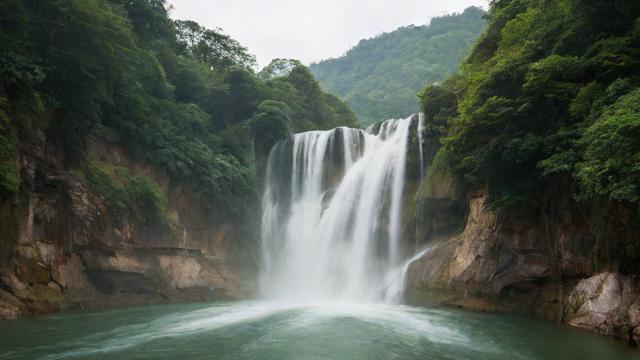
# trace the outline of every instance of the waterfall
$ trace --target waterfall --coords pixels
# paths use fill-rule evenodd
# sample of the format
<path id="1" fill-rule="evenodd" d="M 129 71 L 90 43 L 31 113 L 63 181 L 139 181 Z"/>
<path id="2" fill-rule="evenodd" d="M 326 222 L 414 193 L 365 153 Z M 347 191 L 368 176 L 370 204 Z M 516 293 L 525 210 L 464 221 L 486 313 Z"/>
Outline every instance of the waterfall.
<path id="1" fill-rule="evenodd" d="M 412 118 L 396 120 L 388 120 L 382 123 L 376 135 L 372 129 L 362 130 L 342 127 L 327 131 L 313 131 L 297 134 L 275 145 L 268 158 L 263 201 L 262 234 L 263 265 L 261 283 L 263 294 L 271 298 L 304 301 L 392 302 L 397 300 L 399 291 L 398 278 L 399 270 L 405 269 L 407 253 L 402 240 L 402 215 L 408 140 Z"/>
<path id="2" fill-rule="evenodd" d="M 425 163 L 423 147 L 424 143 L 423 134 L 425 130 L 424 117 L 424 113 L 419 113 L 418 127 L 417 131 L 419 151 L 420 165 L 420 177 L 421 175 L 420 190 L 424 184 L 424 177 L 425 173 L 424 164 Z"/>

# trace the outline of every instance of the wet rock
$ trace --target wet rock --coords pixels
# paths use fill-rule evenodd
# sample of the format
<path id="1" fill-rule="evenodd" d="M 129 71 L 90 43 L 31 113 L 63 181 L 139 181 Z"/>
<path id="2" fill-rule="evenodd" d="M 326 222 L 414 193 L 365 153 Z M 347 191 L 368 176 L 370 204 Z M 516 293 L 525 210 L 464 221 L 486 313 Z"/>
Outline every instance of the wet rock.
<path id="1" fill-rule="evenodd" d="M 635 328 L 640 324 L 640 309 L 637 303 L 640 298 L 637 279 L 631 276 L 624 276 L 618 273 L 605 272 L 600 274 L 581 280 L 570 293 L 566 300 L 568 304 L 566 314 L 566 321 L 572 326 L 591 329 L 603 334 L 622 338 L 633 341 Z"/>
<path id="2" fill-rule="evenodd" d="M 167 276 L 171 285 L 178 288 L 185 288 L 197 286 L 206 286 L 212 283 L 214 279 L 210 277 L 202 277 L 203 267 L 197 259 L 191 257 L 177 256 L 171 256 L 161 255 L 158 259 L 161 267 Z"/>
<path id="3" fill-rule="evenodd" d="M 640 298 L 636 302 L 629 307 L 628 315 L 629 317 L 629 325 L 630 329 L 629 333 L 630 339 L 630 343 L 635 346 L 640 346 Z"/>
<path id="4" fill-rule="evenodd" d="M 57 270 L 58 270 L 54 280 L 64 288 L 89 288 L 89 282 L 86 274 L 86 270 L 83 265 L 81 260 L 78 256 L 74 254 L 58 265 Z"/>
<path id="5" fill-rule="evenodd" d="M 16 268 L 16 273 L 17 277 L 21 282 L 33 284 L 35 283 L 42 284 L 48 284 L 50 277 L 49 267 L 43 262 L 38 250 L 33 248 L 30 246 L 19 245 L 17 248 L 17 253 L 14 261 Z"/>
<path id="6" fill-rule="evenodd" d="M 44 314 L 59 311 L 60 307 L 60 302 L 62 295 L 60 288 L 54 285 L 52 286 L 40 284 L 36 284 L 31 286 L 26 296 L 23 295 L 24 302 L 26 305 L 30 313 L 39 313 Z"/>
<path id="7" fill-rule="evenodd" d="M 10 320 L 15 319 L 27 312 L 26 308 L 22 302 L 17 298 L 6 291 L 0 288 L 0 320 Z"/>
<path id="8" fill-rule="evenodd" d="M 498 297 L 505 292 L 528 291 L 532 283 L 543 282 L 551 276 L 552 269 L 548 254 L 542 241 L 534 229 L 526 225 L 519 228 L 510 228 L 502 225 L 497 214 L 486 207 L 486 196 L 476 196 L 469 199 L 469 214 L 464 231 L 460 234 L 439 239 L 435 248 L 422 259 L 412 264 L 409 279 L 409 289 L 422 287 L 447 291 L 457 300 L 468 299 L 471 293 L 482 297 Z"/>

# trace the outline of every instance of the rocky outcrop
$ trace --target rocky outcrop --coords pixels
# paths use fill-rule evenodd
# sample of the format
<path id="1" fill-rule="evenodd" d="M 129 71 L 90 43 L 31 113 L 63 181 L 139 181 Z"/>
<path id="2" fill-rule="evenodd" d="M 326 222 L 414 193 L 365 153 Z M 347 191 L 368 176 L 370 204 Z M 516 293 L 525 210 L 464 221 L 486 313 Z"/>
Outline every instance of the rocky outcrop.
<path id="1" fill-rule="evenodd" d="M 158 229 L 125 216 L 122 221 L 114 222 L 104 198 L 91 191 L 79 170 L 67 166 L 57 146 L 47 142 L 43 132 L 34 144 L 26 144 L 22 158 L 22 174 L 26 189 L 20 197 L 8 199 L 0 204 L 0 319 L 10 319 L 29 314 L 47 313 L 69 308 L 88 308 L 170 302 L 200 301 L 246 296 L 249 286 L 245 279 L 252 277 L 251 251 L 252 233 L 240 220 L 202 207 L 188 188 L 168 180 L 152 168 L 129 159 L 116 142 L 91 140 L 87 156 L 110 166 L 126 167 L 133 174 L 143 174 L 155 181 L 166 195 L 171 229 Z"/>
<path id="2" fill-rule="evenodd" d="M 499 213 L 487 207 L 487 197 L 484 193 L 468 194 L 468 209 L 463 230 L 438 234 L 427 239 L 434 244 L 432 250 L 411 265 L 407 275 L 407 300 L 414 304 L 444 304 L 485 311 L 525 312 L 623 339 L 637 346 L 640 329 L 640 280 L 637 275 L 623 275 L 617 262 L 600 264 L 598 244 L 603 233 L 609 236 L 616 234 L 615 221 L 601 221 L 592 213 L 582 213 L 577 210 L 566 212 L 549 211 L 537 216 Z M 610 228 L 604 229 L 593 223 L 607 223 Z M 617 246 L 609 240 L 609 246 Z"/>
<path id="3" fill-rule="evenodd" d="M 592 329 L 602 334 L 626 339 L 631 343 L 637 346 L 640 341 L 640 280 L 635 276 L 624 276 L 618 273 L 604 272 L 582 280 L 575 286 L 565 300 L 566 304 L 565 308 L 564 319 L 570 325 L 582 328 Z"/>
<path id="4" fill-rule="evenodd" d="M 518 228 L 504 226 L 499 220 L 497 214 L 486 209 L 486 196 L 472 196 L 469 200 L 469 211 L 465 228 L 462 233 L 437 239 L 434 248 L 422 258 L 414 262 L 408 275 L 409 289 L 408 297 L 413 302 L 420 302 L 423 295 L 428 295 L 430 301 L 460 305 L 477 309 L 490 310 L 507 307 L 511 309 L 530 307 L 532 301 L 545 302 L 550 299 L 529 296 L 534 289 L 544 287 L 553 274 L 553 265 L 549 251 L 543 239 L 534 227 L 522 223 Z M 541 307 L 537 306 L 535 311 L 548 311 L 548 306 Z"/>

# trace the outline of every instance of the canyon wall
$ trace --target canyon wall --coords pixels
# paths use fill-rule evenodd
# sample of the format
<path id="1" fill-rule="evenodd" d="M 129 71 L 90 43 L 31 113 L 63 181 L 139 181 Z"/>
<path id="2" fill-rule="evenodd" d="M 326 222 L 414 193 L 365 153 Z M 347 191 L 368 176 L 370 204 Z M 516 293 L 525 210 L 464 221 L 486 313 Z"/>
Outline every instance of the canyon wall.
<path id="1" fill-rule="evenodd" d="M 443 304 L 484 311 L 523 312 L 623 339 L 636 346 L 640 340 L 640 278 L 637 272 L 637 263 L 633 258 L 640 235 L 632 223 L 633 210 L 624 205 L 605 202 L 580 206 L 570 198 L 571 179 L 557 179 L 551 183 L 538 201 L 525 209 L 495 210 L 488 205 L 488 197 L 484 191 L 457 193 L 450 177 L 443 168 L 436 168 L 431 171 L 418 205 L 424 209 L 419 241 L 432 246 L 432 250 L 411 265 L 407 277 L 407 301 L 413 304 Z"/>
<path id="2" fill-rule="evenodd" d="M 25 189 L 19 196 L 4 200 L 0 206 L 0 319 L 10 319 L 30 314 L 48 313 L 66 309 L 209 300 L 244 297 L 253 285 L 246 279 L 253 279 L 256 261 L 253 257 L 256 235 L 247 221 L 232 217 L 222 209 L 217 211 L 198 203 L 196 194 L 183 184 L 169 182 L 164 175 L 153 168 L 129 159 L 116 141 L 89 139 L 87 156 L 104 168 L 115 167 L 124 168 L 133 176 L 144 176 L 156 184 L 166 198 L 169 226 L 161 227 L 139 221 L 128 212 L 117 223 L 110 213 L 113 205 L 90 187 L 80 169 L 66 164 L 60 148 L 39 131 L 34 142 L 22 144 L 21 175 Z"/>

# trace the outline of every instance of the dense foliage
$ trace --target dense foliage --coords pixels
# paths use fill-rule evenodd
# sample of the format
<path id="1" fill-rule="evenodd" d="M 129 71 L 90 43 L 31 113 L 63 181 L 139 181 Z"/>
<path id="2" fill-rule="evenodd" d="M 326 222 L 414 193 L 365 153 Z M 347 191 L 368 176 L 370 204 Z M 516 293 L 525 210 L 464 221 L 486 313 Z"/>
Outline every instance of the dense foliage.
<path id="1" fill-rule="evenodd" d="M 361 123 L 367 125 L 379 120 L 408 116 L 419 111 L 419 106 L 415 94 L 424 84 L 440 81 L 456 71 L 466 55 L 475 39 L 479 36 L 485 25 L 484 12 L 480 8 L 470 7 L 462 13 L 432 19 L 429 25 L 403 27 L 389 33 L 385 33 L 374 38 L 362 41 L 340 58 L 327 60 L 311 65 L 311 70 L 319 80 L 323 87 L 345 99 L 356 112 Z"/>
<path id="2" fill-rule="evenodd" d="M 135 219 L 138 223 L 167 231 L 172 231 L 167 210 L 167 200 L 165 195 L 159 188 L 155 182 L 148 177 L 132 175 L 126 167 L 101 164 L 89 159 L 83 166 L 84 177 L 94 194 L 103 198 L 112 223 L 120 227 L 125 215 L 133 215 L 129 218 Z"/>
<path id="3" fill-rule="evenodd" d="M 640 2 L 633 0 L 600 1 L 595 0 L 499 0 L 491 3 L 489 28 L 480 39 L 459 74 L 438 85 L 428 86 L 421 94 L 422 106 L 436 136 L 443 136 L 443 152 L 463 183 L 469 187 L 488 188 L 494 205 L 506 205 L 532 201 L 554 176 L 573 176 L 579 185 L 575 195 L 577 199 L 607 198 L 611 200 L 637 202 L 640 197 Z"/>
<path id="4" fill-rule="evenodd" d="M 86 163 L 86 139 L 101 137 L 105 129 L 115 130 L 119 141 L 135 159 L 154 165 L 172 180 L 187 184 L 197 193 L 204 204 L 239 212 L 255 200 L 252 143 L 256 143 L 261 151 L 267 151 L 273 143 L 293 130 L 306 130 L 356 124 L 355 116 L 343 102 L 323 92 L 307 68 L 297 63 L 285 74 L 262 79 L 254 72 L 255 59 L 236 41 L 218 30 L 206 29 L 191 21 L 174 21 L 169 18 L 164 0 L 9 0 L 0 2 L 0 176 L 1 194 L 17 193 L 20 187 L 19 158 L 20 146 L 35 136 L 35 129 L 40 129 L 64 149 L 67 166 L 78 167 Z M 149 206 L 162 207 L 148 183 L 130 179 L 128 188 L 145 191 Z M 124 199 L 135 199 L 130 190 Z M 114 198 L 114 205 L 121 201 Z"/>

